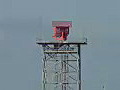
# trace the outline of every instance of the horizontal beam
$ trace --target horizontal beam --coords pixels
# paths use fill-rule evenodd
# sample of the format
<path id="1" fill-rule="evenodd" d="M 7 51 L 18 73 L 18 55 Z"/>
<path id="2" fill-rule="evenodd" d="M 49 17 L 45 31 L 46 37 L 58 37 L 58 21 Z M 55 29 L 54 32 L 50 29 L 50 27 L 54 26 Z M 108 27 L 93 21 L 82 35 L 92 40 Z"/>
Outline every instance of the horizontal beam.
<path id="1" fill-rule="evenodd" d="M 58 42 L 43 42 L 37 41 L 36 43 L 40 45 L 46 45 L 44 44 L 49 45 L 47 44 L 51 45 L 49 44 L 53 45 L 57 44 L 66 45 L 64 44 L 69 45 L 71 45 L 69 44 L 74 45 L 82 45 L 80 44 L 86 45 L 87 44 L 86 40 L 85 42 L 62 42 L 64 43 Z"/>
<path id="2" fill-rule="evenodd" d="M 59 51 L 55 50 L 57 51 L 51 50 L 47 50 L 49 51 L 44 51 L 44 53 L 51 54 L 51 53 L 62 54 L 75 53 L 77 53 L 77 51 L 70 51 L 64 50 L 66 51 L 63 50 Z"/>
<path id="3" fill-rule="evenodd" d="M 79 72 L 75 71 L 71 71 L 67 72 L 68 71 L 64 72 L 54 71 L 47 71 L 46 69 L 47 73 L 51 74 L 49 73 L 59 73 L 57 74 L 66 73 L 75 73 L 75 74 Z M 46 73 L 45 71 L 44 73 Z"/>
<path id="4" fill-rule="evenodd" d="M 44 83 L 47 84 L 78 84 L 76 83 Z"/>
<path id="5" fill-rule="evenodd" d="M 60 60 L 45 60 L 47 61 L 51 61 L 52 63 L 52 61 L 56 62 L 57 61 L 62 61 Z M 63 60 L 66 61 L 78 61 L 76 60 Z"/>

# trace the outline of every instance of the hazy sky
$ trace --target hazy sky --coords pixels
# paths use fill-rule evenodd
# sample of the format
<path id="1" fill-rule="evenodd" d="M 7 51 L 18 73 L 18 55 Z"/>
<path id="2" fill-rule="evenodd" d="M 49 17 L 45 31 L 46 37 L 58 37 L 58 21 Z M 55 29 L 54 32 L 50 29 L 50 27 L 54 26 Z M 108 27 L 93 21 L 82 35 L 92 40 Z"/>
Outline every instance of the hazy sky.
<path id="1" fill-rule="evenodd" d="M 69 20 L 73 21 L 73 28 L 70 35 L 71 40 L 76 40 L 78 41 L 80 37 L 86 36 L 88 39 L 88 46 L 83 46 L 82 51 L 82 79 L 84 80 L 82 84 L 82 90 L 102 90 L 102 85 L 105 84 L 107 90 L 120 90 L 120 70 L 119 72 L 120 64 L 120 25 L 120 0 L 0 0 L 0 90 L 41 90 L 41 55 L 40 48 L 36 44 L 36 37 L 41 37 L 46 40 L 52 40 L 52 33 L 51 21 L 56 20 Z"/>

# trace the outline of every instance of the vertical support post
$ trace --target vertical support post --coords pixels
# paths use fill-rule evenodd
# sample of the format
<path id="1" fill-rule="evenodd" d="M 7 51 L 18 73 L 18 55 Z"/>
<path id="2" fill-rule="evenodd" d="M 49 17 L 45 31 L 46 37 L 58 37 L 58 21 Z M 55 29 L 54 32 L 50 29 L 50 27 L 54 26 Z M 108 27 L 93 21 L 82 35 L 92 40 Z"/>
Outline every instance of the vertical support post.
<path id="1" fill-rule="evenodd" d="M 46 65 L 46 54 L 44 52 L 43 64 L 43 82 L 42 80 L 43 84 L 43 90 L 46 90 L 46 84 L 45 86 L 46 82 L 46 71 L 45 73 Z M 45 46 L 43 44 L 43 51 L 45 51 Z"/>
<path id="2" fill-rule="evenodd" d="M 78 64 L 79 68 L 78 66 L 79 70 L 78 72 L 79 74 L 78 73 L 79 77 L 78 75 L 79 79 L 79 83 L 78 81 L 79 85 L 78 90 L 81 90 L 81 48 L 79 44 L 78 45 L 78 57 L 79 55 Z"/>

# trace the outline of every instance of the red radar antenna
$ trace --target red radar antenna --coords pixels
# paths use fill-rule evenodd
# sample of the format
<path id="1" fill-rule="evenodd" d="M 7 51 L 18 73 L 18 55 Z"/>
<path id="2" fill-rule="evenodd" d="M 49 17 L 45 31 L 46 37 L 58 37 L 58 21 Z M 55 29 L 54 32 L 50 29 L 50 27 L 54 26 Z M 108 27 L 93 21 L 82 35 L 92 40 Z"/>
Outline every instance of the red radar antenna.
<path id="1" fill-rule="evenodd" d="M 68 40 L 67 39 L 68 34 L 69 36 L 69 28 L 72 27 L 72 22 L 70 21 L 53 21 L 52 24 L 54 32 L 53 38 L 55 38 L 55 40 L 64 41 Z"/>

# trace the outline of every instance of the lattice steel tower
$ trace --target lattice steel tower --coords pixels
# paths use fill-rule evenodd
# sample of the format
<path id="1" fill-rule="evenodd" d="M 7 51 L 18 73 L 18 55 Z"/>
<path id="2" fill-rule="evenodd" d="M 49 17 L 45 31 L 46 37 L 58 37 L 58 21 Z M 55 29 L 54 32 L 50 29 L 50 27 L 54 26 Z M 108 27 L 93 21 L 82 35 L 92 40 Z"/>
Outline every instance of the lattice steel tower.
<path id="1" fill-rule="evenodd" d="M 42 90 L 81 90 L 81 58 L 80 54 L 81 49 L 81 45 L 85 45 L 87 44 L 87 40 L 85 39 L 84 41 L 78 42 L 66 42 L 67 38 L 67 37 L 69 34 L 69 28 L 72 27 L 72 22 L 70 21 L 53 21 L 52 24 L 54 32 L 53 39 L 54 37 L 56 41 L 54 42 L 46 42 L 38 41 L 37 44 L 42 46 L 43 48 L 44 55 L 43 62 L 43 67 L 42 72 L 43 70 L 42 78 L 43 82 L 42 80 L 43 85 Z"/>

